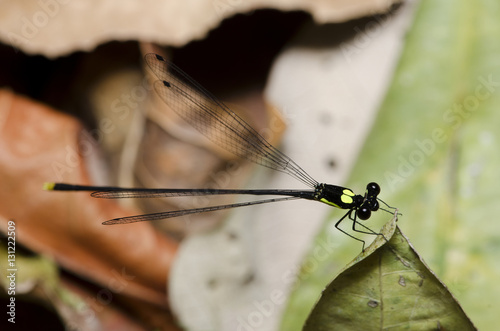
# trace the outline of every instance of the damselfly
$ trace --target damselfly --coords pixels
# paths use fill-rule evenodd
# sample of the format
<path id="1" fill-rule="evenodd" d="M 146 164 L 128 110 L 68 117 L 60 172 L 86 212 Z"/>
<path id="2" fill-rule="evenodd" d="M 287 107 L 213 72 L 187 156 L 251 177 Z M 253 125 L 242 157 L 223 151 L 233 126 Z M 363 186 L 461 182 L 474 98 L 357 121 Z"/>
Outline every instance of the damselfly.
<path id="1" fill-rule="evenodd" d="M 75 185 L 63 183 L 47 183 L 43 186 L 46 190 L 69 191 L 92 191 L 91 196 L 97 198 L 115 199 L 126 198 L 160 198 L 186 196 L 225 195 L 259 195 L 280 197 L 261 200 L 191 209 L 170 211 L 118 218 L 102 222 L 106 225 L 158 220 L 211 211 L 296 199 L 303 199 L 319 201 L 337 208 L 346 209 L 347 213 L 335 223 L 335 227 L 353 239 L 363 242 L 364 248 L 364 241 L 342 230 L 338 225 L 347 217 L 353 222 L 352 231 L 370 234 L 379 234 L 357 221 L 370 219 L 371 213 L 380 209 L 393 214 L 388 210 L 380 207 L 380 201 L 389 209 L 394 209 L 378 198 L 380 187 L 377 183 L 372 182 L 368 184 L 364 195 L 357 195 L 349 188 L 317 182 L 289 157 L 266 141 L 256 130 L 218 99 L 176 66 L 159 55 L 150 53 L 145 56 L 146 63 L 159 80 L 154 82 L 154 89 L 163 101 L 182 118 L 214 143 L 238 156 L 249 160 L 266 167 L 288 174 L 311 188 L 307 190 L 283 189 L 157 189 Z M 365 230 L 360 230 L 357 225 Z"/>

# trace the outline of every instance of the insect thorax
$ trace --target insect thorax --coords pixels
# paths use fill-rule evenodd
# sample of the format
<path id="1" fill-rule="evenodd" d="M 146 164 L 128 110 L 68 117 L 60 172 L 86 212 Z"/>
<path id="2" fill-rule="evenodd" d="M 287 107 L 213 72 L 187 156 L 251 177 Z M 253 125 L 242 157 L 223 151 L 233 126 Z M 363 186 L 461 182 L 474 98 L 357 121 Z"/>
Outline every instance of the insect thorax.
<path id="1" fill-rule="evenodd" d="M 317 185 L 315 193 L 315 199 L 322 202 L 335 207 L 343 209 L 351 209 L 356 207 L 363 198 L 363 197 L 359 195 L 355 195 L 350 189 L 343 187 L 327 184 L 322 183 L 322 184 Z"/>

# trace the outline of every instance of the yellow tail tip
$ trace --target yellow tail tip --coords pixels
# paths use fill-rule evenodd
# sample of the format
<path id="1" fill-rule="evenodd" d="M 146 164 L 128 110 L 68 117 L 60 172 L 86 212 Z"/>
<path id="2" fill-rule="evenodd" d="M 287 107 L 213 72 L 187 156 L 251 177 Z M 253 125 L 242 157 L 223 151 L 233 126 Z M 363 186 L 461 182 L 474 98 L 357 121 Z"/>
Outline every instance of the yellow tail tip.
<path id="1" fill-rule="evenodd" d="M 53 190 L 55 186 L 55 183 L 51 182 L 45 182 L 43 186 L 43 190 Z"/>

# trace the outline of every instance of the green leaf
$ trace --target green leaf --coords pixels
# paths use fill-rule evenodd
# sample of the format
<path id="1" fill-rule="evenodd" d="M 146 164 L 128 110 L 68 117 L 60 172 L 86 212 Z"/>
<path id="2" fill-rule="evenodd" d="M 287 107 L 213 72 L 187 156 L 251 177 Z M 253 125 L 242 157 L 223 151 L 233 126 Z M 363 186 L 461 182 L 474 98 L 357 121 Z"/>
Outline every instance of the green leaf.
<path id="1" fill-rule="evenodd" d="M 496 218 L 500 213 L 500 134 L 500 18 L 500 1 L 492 0 L 421 0 L 419 7 L 391 84 L 376 121 L 357 162 L 347 186 L 359 192 L 370 181 L 377 181 L 382 189 L 380 197 L 403 212 L 399 225 L 431 267 L 449 288 L 480 330 L 497 330 L 500 323 L 498 308 L 500 269 L 498 261 L 500 254 L 500 223 Z M 283 318 L 282 331 L 298 330 L 305 320 L 321 291 L 346 261 L 346 256 L 358 247 L 333 233 L 333 221 L 329 220 L 323 226 L 307 256 Z M 327 256 L 314 254 L 327 243 Z M 376 228 L 377 218 L 373 217 L 369 220 L 371 228 Z M 337 214 L 330 219 L 339 219 Z"/>
<path id="2" fill-rule="evenodd" d="M 474 326 L 446 287 L 426 265 L 397 226 L 395 218 L 384 226 L 381 232 L 385 237 L 379 236 L 368 249 L 357 258 L 327 286 L 318 302 L 312 311 L 304 327 L 303 331 L 340 330 L 406 329 L 411 330 L 475 330 Z"/>

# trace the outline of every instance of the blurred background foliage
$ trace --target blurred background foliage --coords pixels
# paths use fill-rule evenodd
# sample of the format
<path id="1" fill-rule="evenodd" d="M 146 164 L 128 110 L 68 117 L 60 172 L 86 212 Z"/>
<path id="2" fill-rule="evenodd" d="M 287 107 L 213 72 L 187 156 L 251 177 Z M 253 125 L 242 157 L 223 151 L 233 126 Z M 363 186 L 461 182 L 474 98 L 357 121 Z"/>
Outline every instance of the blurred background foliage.
<path id="1" fill-rule="evenodd" d="M 500 223 L 495 219 L 500 213 L 499 197 L 500 169 L 499 147 L 500 103 L 500 2 L 487 0 L 435 1 L 420 1 L 412 27 L 406 37 L 405 46 L 391 84 L 376 121 L 346 186 L 359 190 L 371 181 L 377 181 L 382 187 L 381 199 L 403 212 L 398 224 L 422 257 L 441 280 L 445 283 L 474 323 L 480 330 L 495 330 L 500 322 L 496 302 L 500 294 L 498 283 L 500 276 Z M 324 288 L 352 257 L 352 248 L 359 244 L 334 232 L 334 225 L 342 211 L 334 211 L 325 223 L 304 261 L 295 289 L 283 318 L 282 330 L 299 330 Z M 367 223 L 376 230 L 391 217 L 386 213 L 380 212 Z M 335 241 L 335 249 L 329 250 L 327 259 L 317 253 L 330 241 Z"/>

